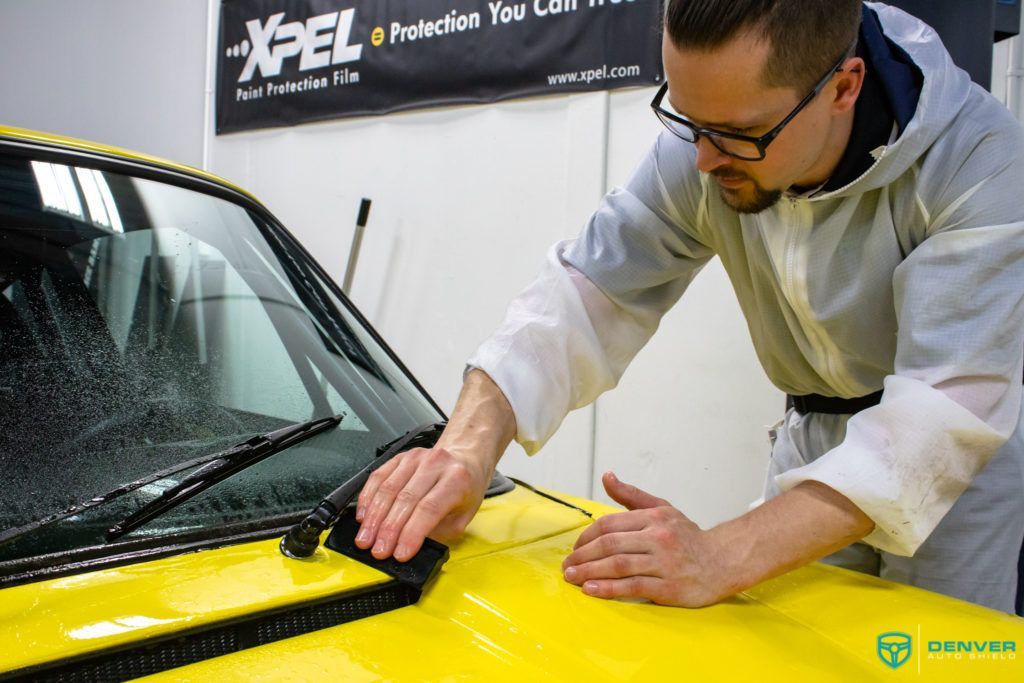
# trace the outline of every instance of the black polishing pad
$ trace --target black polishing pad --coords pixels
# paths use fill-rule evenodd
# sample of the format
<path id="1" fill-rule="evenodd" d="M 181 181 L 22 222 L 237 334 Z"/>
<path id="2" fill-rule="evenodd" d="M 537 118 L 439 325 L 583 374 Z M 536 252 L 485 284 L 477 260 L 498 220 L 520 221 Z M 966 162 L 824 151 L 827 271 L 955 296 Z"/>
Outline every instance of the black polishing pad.
<path id="1" fill-rule="evenodd" d="M 427 538 L 419 552 L 406 562 L 399 562 L 392 557 L 382 560 L 375 559 L 370 551 L 359 548 L 355 543 L 355 537 L 361 525 L 355 519 L 353 510 L 349 507 L 338 519 L 324 545 L 328 548 L 385 573 L 402 583 L 409 585 L 421 591 L 432 580 L 449 557 L 449 548 L 443 544 Z"/>

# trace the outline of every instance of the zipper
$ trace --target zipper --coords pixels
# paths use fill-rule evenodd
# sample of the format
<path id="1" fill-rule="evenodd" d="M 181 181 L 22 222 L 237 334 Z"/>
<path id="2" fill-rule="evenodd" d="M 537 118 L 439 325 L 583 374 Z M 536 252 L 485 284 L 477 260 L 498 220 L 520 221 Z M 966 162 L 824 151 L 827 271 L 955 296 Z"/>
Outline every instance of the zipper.
<path id="1" fill-rule="evenodd" d="M 829 384 L 837 390 L 850 395 L 857 395 L 858 391 L 849 385 L 837 361 L 838 350 L 828 337 L 822 332 L 809 300 L 806 276 L 807 272 L 806 249 L 801 247 L 802 243 L 806 244 L 806 236 L 813 224 L 813 212 L 808 200 L 789 197 L 787 202 L 789 218 L 786 222 L 786 239 L 781 281 L 784 293 L 798 319 L 809 343 L 820 362 L 814 364 L 818 371 L 823 373 Z"/>

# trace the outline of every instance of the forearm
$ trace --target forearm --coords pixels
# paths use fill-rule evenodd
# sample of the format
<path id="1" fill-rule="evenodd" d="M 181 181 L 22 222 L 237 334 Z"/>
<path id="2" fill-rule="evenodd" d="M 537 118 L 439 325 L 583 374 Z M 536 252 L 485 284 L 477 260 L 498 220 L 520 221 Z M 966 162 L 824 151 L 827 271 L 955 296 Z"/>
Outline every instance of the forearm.
<path id="1" fill-rule="evenodd" d="M 516 434 L 516 423 L 514 414 L 508 401 L 500 389 L 486 373 L 475 368 L 466 375 L 461 392 L 446 428 L 437 446 L 460 454 L 470 454 L 492 473 L 498 460 Z"/>
<path id="2" fill-rule="evenodd" d="M 730 595 L 830 554 L 864 537 L 874 529 L 874 523 L 848 499 L 830 487 L 815 481 L 806 481 L 738 518 L 715 527 L 708 532 L 719 552 L 718 562 L 728 583 L 724 588 L 726 595 Z"/>

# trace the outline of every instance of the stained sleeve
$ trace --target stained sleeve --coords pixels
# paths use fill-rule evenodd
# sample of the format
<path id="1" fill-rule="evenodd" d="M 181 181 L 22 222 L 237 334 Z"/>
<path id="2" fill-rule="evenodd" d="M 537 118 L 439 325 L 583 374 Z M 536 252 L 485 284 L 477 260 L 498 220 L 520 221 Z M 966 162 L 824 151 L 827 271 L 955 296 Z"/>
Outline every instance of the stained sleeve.
<path id="1" fill-rule="evenodd" d="M 806 480 L 821 481 L 846 496 L 873 520 L 877 528 L 864 540 L 881 550 L 911 557 L 1017 426 L 1021 408 L 1022 364 L 1024 360 L 1024 205 L 1020 201 L 1020 178 L 1024 177 L 1024 147 L 1017 122 L 1011 121 L 1008 134 L 987 136 L 957 162 L 947 156 L 942 163 L 952 170 L 952 179 L 932 176 L 923 201 L 930 209 L 926 236 L 894 271 L 893 286 L 898 333 L 893 373 L 885 379 L 881 403 L 851 417 L 842 443 L 809 465 L 779 475 L 775 480 L 784 491 Z M 929 181 L 927 168 L 921 178 Z"/>
<path id="2" fill-rule="evenodd" d="M 665 312 L 676 302 L 694 276 L 713 255 L 712 249 L 695 236 L 701 183 L 686 143 L 667 139 L 661 135 L 624 188 L 616 188 L 606 196 L 577 239 L 557 243 L 549 251 L 539 276 L 509 304 L 503 322 L 469 359 L 467 368 L 480 368 L 494 380 L 509 401 L 517 422 L 516 440 L 532 455 L 553 435 L 569 411 L 587 405 L 618 382 L 630 361 L 651 337 Z"/>

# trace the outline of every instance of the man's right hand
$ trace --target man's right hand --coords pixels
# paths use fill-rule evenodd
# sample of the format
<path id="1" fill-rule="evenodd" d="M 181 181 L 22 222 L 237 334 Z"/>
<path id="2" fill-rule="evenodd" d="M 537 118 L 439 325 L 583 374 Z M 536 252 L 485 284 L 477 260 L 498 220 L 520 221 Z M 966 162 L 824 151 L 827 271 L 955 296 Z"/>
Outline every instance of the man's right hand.
<path id="1" fill-rule="evenodd" d="M 358 497 L 356 518 L 362 524 L 355 541 L 358 547 L 371 550 L 375 558 L 383 559 L 393 555 L 397 561 L 407 561 L 419 551 L 425 537 L 430 536 L 442 540 L 451 540 L 461 535 L 480 506 L 499 459 L 516 431 L 515 420 L 510 405 L 496 384 L 482 370 L 474 370 L 467 374 L 460 396 L 448 425 L 435 447 L 428 449 L 413 449 L 397 456 L 372 474 Z"/>
<path id="2" fill-rule="evenodd" d="M 356 545 L 365 549 L 372 547 L 372 554 L 379 560 L 393 555 L 397 561 L 406 561 L 415 555 L 428 535 L 440 540 L 454 539 L 461 534 L 481 504 L 491 476 L 472 456 L 458 456 L 446 448 L 437 447 L 430 449 L 417 448 L 400 454 L 376 471 L 367 482 L 358 498 L 356 518 L 362 525 L 356 537 Z"/>

